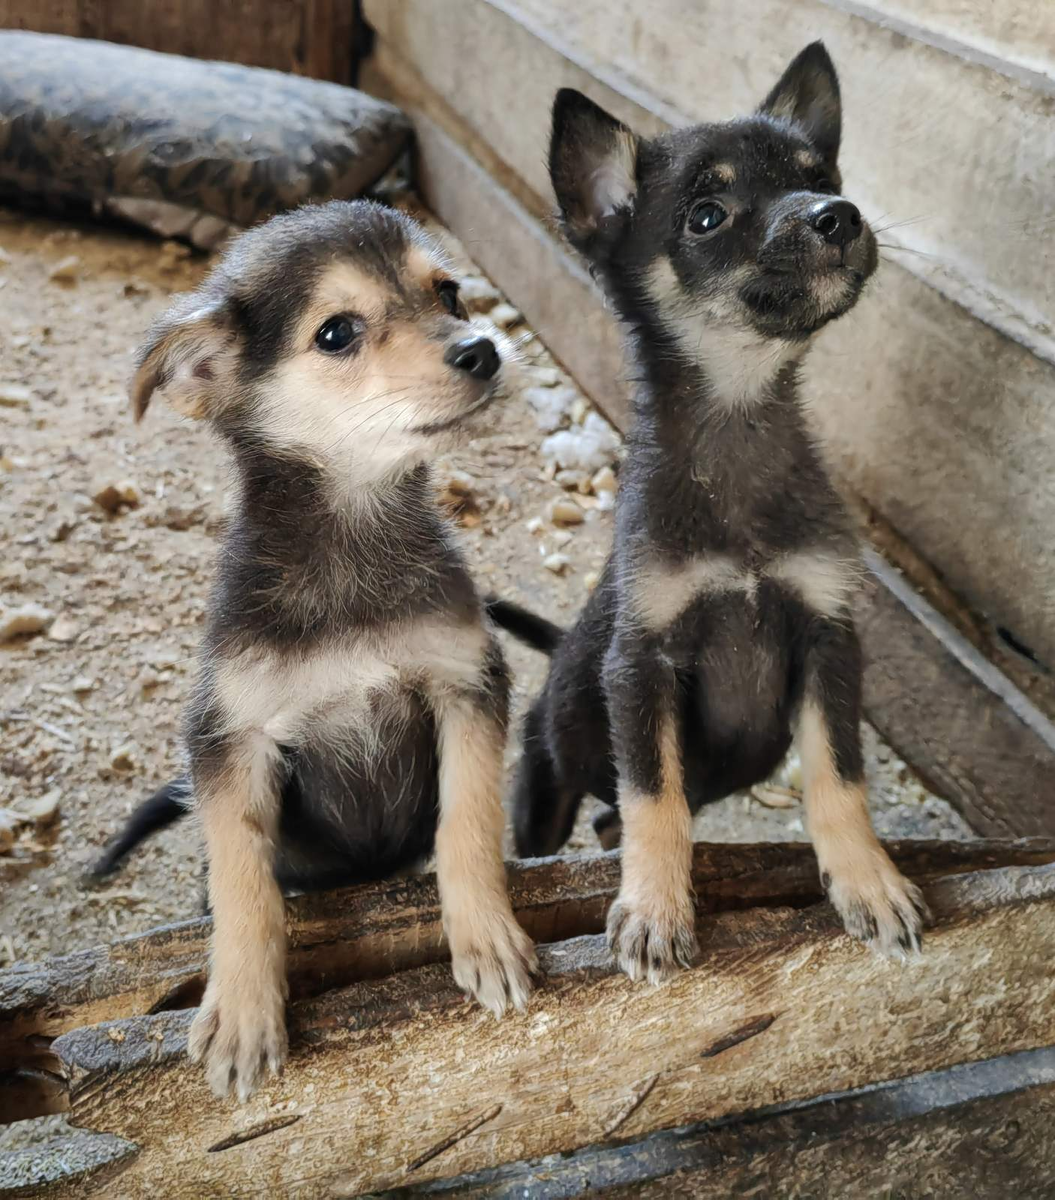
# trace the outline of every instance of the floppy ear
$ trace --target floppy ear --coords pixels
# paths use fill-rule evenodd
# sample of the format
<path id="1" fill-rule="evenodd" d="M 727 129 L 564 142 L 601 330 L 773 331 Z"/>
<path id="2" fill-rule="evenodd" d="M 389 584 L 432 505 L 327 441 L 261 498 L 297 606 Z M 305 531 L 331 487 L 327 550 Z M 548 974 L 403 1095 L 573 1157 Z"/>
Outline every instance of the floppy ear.
<path id="1" fill-rule="evenodd" d="M 801 126 L 810 140 L 823 156 L 827 167 L 834 170 L 838 154 L 841 132 L 841 101 L 837 73 L 823 42 L 817 41 L 804 48 L 792 61 L 761 107 L 759 111 L 772 116 L 789 119 Z"/>
<path id="2" fill-rule="evenodd" d="M 137 356 L 137 367 L 130 390 L 135 420 L 142 419 L 155 390 L 178 412 L 197 419 L 214 415 L 230 393 L 237 356 L 237 341 L 228 305 L 225 301 L 193 293 L 183 297 L 153 326 Z"/>
<path id="3" fill-rule="evenodd" d="M 631 130 L 576 90 L 565 88 L 558 91 L 553 107 L 549 162 L 550 175 L 567 235 L 574 245 L 585 250 L 597 237 L 608 241 L 617 233 L 633 210 L 637 189 L 636 172 L 638 140 Z"/>

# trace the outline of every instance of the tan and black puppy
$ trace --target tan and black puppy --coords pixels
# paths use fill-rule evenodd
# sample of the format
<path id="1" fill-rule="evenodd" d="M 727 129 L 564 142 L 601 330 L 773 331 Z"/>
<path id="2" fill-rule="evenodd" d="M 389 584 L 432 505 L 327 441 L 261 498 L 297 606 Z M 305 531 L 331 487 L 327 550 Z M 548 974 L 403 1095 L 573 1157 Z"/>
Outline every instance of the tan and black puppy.
<path id="1" fill-rule="evenodd" d="M 564 230 L 588 260 L 623 322 L 637 385 L 616 511 L 614 546 L 602 577 L 575 627 L 562 636 L 496 608 L 494 616 L 554 655 L 546 687 L 528 714 L 516 796 L 517 845 L 523 855 L 553 854 L 568 838 L 581 797 L 589 792 L 618 808 L 623 834 L 623 886 L 607 922 L 613 952 L 629 975 L 657 980 L 693 958 L 696 946 L 690 876 L 692 811 L 769 775 L 797 734 L 804 768 L 806 817 L 826 888 L 850 932 L 894 956 L 920 946 L 920 892 L 900 875 L 877 839 L 869 819 L 860 740 L 861 656 L 850 605 L 859 563 L 854 529 L 813 439 L 798 371 L 819 331 L 855 306 L 877 264 L 875 240 L 859 209 L 843 195 L 838 165 L 842 110 L 836 72 L 819 42 L 797 56 L 755 114 L 723 124 L 701 125 L 643 139 L 577 92 L 561 90 L 554 106 L 549 166 Z"/>
<path id="2" fill-rule="evenodd" d="M 204 1061 L 214 1091 L 248 1096 L 267 1067 L 276 1072 L 286 1056 L 283 891 L 384 877 L 435 852 L 444 923 L 457 982 L 496 1014 L 526 1002 L 536 962 L 533 947 L 511 913 L 502 855 L 501 771 L 507 719 L 508 673 L 466 566 L 433 502 L 428 462 L 466 433 L 497 393 L 509 349 L 469 324 L 443 255 L 414 221 L 374 203 L 334 203 L 281 216 L 241 237 L 199 290 L 180 299 L 149 334 L 132 387 L 137 418 L 157 392 L 182 414 L 207 420 L 231 450 L 238 484 L 238 502 L 223 539 L 197 683 L 184 720 L 189 777 L 162 789 L 101 864 L 107 869 L 153 824 L 164 823 L 190 794 L 204 828 L 215 929 L 207 990 L 190 1034 L 190 1056 Z"/>

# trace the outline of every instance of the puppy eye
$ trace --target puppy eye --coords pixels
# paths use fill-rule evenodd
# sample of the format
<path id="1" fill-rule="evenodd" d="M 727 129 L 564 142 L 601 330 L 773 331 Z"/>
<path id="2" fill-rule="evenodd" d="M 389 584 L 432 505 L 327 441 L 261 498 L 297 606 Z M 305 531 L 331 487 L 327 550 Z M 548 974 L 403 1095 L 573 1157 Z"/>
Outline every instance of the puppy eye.
<path id="1" fill-rule="evenodd" d="M 459 288 L 456 282 L 444 279 L 436 284 L 436 290 L 442 304 L 449 314 L 459 317 L 464 316 L 459 299 Z"/>
<path id="2" fill-rule="evenodd" d="M 834 185 L 831 180 L 825 178 L 815 182 L 812 189 L 814 193 L 834 194 L 836 190 Z"/>
<path id="3" fill-rule="evenodd" d="M 346 351 L 356 338 L 356 330 L 351 320 L 343 315 L 328 319 L 320 328 L 315 335 L 315 344 L 318 349 L 329 354 L 335 354 Z"/>
<path id="4" fill-rule="evenodd" d="M 698 204 L 692 209 L 687 222 L 687 228 L 692 233 L 701 235 L 709 233 L 720 227 L 727 220 L 728 213 L 718 201 L 708 200 Z"/>

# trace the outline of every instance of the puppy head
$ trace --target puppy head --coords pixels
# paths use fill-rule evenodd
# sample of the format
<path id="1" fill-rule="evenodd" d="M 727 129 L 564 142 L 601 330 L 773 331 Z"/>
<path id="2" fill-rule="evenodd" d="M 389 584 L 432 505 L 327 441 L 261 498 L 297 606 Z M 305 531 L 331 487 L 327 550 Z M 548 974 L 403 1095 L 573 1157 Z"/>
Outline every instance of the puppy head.
<path id="1" fill-rule="evenodd" d="M 131 391 L 135 415 L 141 419 L 155 391 L 186 416 L 208 419 L 236 448 L 266 449 L 306 459 L 351 487 L 392 477 L 431 457 L 471 427 L 471 418 L 491 404 L 512 349 L 499 332 L 470 321 L 459 299 L 457 283 L 438 247 L 411 218 L 371 202 L 355 201 L 305 208 L 280 216 L 240 236 L 198 291 L 179 298 L 152 330 L 140 352 Z"/>
<path id="2" fill-rule="evenodd" d="M 842 196 L 837 162 L 841 125 L 839 86 L 834 67 L 821 42 L 808 46 L 794 59 L 754 116 L 729 123 L 686 128 L 652 139 L 641 139 L 578 92 L 561 90 L 554 105 L 550 171 L 566 234 L 590 261 L 627 317 L 651 309 L 668 323 L 735 327 L 758 338 L 799 342 L 853 306 L 878 262 L 874 236 L 856 207 Z"/>

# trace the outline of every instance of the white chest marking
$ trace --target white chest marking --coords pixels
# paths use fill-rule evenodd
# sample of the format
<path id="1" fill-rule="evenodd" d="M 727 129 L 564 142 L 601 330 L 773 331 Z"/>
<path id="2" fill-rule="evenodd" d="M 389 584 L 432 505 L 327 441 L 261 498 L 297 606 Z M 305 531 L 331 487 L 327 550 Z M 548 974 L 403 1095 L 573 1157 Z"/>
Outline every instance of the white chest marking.
<path id="1" fill-rule="evenodd" d="M 793 589 L 811 610 L 823 616 L 836 617 L 846 612 L 859 570 L 855 561 L 828 552 L 796 551 L 776 558 L 760 571 L 748 571 L 730 556 L 717 555 L 695 558 L 672 567 L 652 561 L 633 573 L 629 594 L 635 613 L 648 629 L 659 630 L 666 628 L 700 597 L 737 591 L 744 593 L 745 601 L 753 602 L 759 586 L 766 578 L 777 581 Z"/>
<path id="2" fill-rule="evenodd" d="M 416 684 L 435 694 L 474 683 L 479 677 L 488 634 L 478 625 L 455 627 L 441 621 L 426 621 L 376 637 L 364 637 L 323 649 L 316 654 L 299 658 L 270 654 L 245 655 L 219 663 L 217 670 L 217 691 L 230 729 L 259 729 L 278 742 L 295 743 L 308 725 L 327 722 L 339 713 L 342 721 L 353 724 L 365 715 L 373 697 L 383 691 Z"/>

